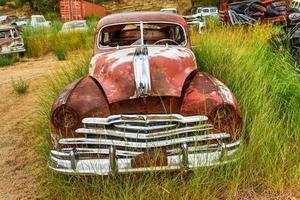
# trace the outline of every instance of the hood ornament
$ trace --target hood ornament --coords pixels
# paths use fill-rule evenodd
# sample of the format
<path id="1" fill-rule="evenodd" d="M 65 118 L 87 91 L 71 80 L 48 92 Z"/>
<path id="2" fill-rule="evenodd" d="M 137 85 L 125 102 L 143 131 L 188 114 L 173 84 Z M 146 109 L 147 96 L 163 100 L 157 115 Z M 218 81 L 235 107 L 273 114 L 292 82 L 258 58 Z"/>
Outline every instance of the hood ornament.
<path id="1" fill-rule="evenodd" d="M 136 90 L 137 97 L 146 97 L 150 95 L 151 93 L 151 85 L 150 66 L 149 61 L 148 50 L 146 46 L 140 46 L 136 49 L 133 61 L 134 69 L 135 80 Z"/>

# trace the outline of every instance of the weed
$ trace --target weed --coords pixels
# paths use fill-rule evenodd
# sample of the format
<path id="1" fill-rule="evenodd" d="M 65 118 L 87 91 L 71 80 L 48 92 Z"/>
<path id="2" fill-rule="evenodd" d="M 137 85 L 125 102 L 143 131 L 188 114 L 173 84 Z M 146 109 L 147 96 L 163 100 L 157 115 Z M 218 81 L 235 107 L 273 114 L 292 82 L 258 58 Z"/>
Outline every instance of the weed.
<path id="1" fill-rule="evenodd" d="M 62 60 L 66 60 L 67 54 L 67 49 L 65 47 L 59 46 L 55 48 L 54 51 L 55 55 L 57 58 L 57 59 L 61 61 Z"/>
<path id="2" fill-rule="evenodd" d="M 50 52 L 54 52 L 56 55 L 57 48 L 55 47 L 62 46 L 65 51 L 72 51 L 74 50 L 92 48 L 93 41 L 93 37 L 94 31 L 78 32 L 59 32 L 62 26 L 61 22 L 56 20 L 51 28 L 47 29 L 39 28 L 31 28 L 29 27 L 23 28 L 23 37 L 25 42 L 26 48 L 26 55 L 29 57 L 39 57 L 44 55 Z M 59 48 L 60 53 L 62 48 Z"/>
<path id="3" fill-rule="evenodd" d="M 4 6 L 7 2 L 7 0 L 0 0 L 0 6 Z"/>
<path id="4" fill-rule="evenodd" d="M 23 94 L 27 92 L 29 87 L 29 83 L 21 78 L 17 81 L 12 80 L 12 84 L 14 91 L 15 91 L 19 94 Z"/>
<path id="5" fill-rule="evenodd" d="M 4 55 L 1 56 L 0 54 L 0 67 L 9 66 L 7 65 L 12 65 L 13 63 L 13 59 L 7 56 L 2 56 Z"/>

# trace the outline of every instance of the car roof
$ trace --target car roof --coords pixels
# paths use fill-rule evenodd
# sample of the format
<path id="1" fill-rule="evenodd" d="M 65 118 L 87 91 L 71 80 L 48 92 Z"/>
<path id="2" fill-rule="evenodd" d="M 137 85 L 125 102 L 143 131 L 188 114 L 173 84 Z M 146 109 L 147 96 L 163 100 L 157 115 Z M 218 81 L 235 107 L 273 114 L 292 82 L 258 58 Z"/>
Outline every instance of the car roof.
<path id="1" fill-rule="evenodd" d="M 33 15 L 30 17 L 45 17 L 42 15 Z"/>
<path id="2" fill-rule="evenodd" d="M 14 26 L 2 25 L 0 27 L 0 31 L 4 31 L 14 29 L 15 27 Z"/>
<path id="3" fill-rule="evenodd" d="M 212 6 L 208 7 L 202 7 L 202 9 L 209 9 L 214 8 L 214 9 L 218 7 L 215 6 Z"/>
<path id="4" fill-rule="evenodd" d="M 141 21 L 146 22 L 164 22 L 177 23 L 185 27 L 186 23 L 182 16 L 177 15 L 177 14 L 161 12 L 148 12 L 143 11 L 141 12 L 131 12 L 121 13 L 109 15 L 105 17 L 100 20 L 97 26 L 97 30 L 105 26 L 113 24 L 124 23 L 137 22 Z"/>

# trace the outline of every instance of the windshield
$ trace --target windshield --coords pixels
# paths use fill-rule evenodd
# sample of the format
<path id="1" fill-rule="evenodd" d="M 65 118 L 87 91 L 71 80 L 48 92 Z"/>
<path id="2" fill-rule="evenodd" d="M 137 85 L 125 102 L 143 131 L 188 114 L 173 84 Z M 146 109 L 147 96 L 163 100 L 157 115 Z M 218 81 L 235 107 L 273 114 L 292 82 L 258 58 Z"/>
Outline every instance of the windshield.
<path id="1" fill-rule="evenodd" d="M 209 9 L 202 9 L 202 12 L 205 13 L 209 13 Z"/>
<path id="2" fill-rule="evenodd" d="M 216 8 L 212 8 L 209 10 L 213 13 L 217 13 L 217 9 Z"/>
<path id="3" fill-rule="evenodd" d="M 46 21 L 44 17 L 35 17 L 35 21 L 39 23 L 42 23 Z"/>
<path id="4" fill-rule="evenodd" d="M 100 32 L 99 40 L 100 46 L 113 47 L 119 46 L 142 45 L 177 45 L 184 46 L 186 42 L 186 38 L 185 33 L 183 29 L 180 25 L 167 23 L 146 23 L 138 22 L 140 23 L 122 24 L 114 25 L 103 28 Z"/>

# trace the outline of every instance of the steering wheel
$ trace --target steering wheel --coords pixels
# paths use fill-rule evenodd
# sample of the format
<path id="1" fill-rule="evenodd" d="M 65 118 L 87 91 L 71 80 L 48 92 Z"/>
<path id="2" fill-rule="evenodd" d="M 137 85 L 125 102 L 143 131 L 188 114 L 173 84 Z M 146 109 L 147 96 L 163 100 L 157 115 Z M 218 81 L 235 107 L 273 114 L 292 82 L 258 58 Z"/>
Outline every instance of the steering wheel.
<path id="1" fill-rule="evenodd" d="M 162 44 L 160 43 L 165 44 L 163 43 L 168 44 L 170 44 L 167 42 L 171 42 L 170 43 L 175 45 L 179 45 L 175 40 L 169 39 L 162 39 L 157 41 L 153 44 L 155 45 Z"/>

